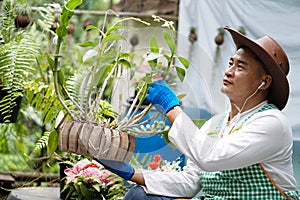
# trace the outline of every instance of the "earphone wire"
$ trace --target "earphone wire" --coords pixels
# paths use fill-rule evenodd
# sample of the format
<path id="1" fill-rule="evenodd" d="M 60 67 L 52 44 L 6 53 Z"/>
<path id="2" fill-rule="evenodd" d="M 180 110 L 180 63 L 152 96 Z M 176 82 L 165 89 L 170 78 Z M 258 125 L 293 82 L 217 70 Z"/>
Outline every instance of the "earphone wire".
<path id="1" fill-rule="evenodd" d="M 239 111 L 237 112 L 241 113 L 245 106 L 248 100 L 254 96 L 263 85 L 259 85 L 261 86 L 258 86 L 254 93 L 247 97 L 244 102 L 241 108 L 241 110 L 236 104 L 232 103 L 231 103 L 234 107 L 235 105 L 235 108 Z"/>

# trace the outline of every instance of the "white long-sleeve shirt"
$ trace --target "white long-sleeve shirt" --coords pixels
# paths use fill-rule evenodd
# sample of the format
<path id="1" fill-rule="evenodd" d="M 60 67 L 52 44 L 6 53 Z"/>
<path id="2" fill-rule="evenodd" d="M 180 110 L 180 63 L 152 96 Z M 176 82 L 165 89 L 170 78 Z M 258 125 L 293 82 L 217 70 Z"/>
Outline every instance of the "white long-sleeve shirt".
<path id="1" fill-rule="evenodd" d="M 213 132 L 224 115 L 218 115 L 207 121 L 201 129 L 194 125 L 193 121 L 184 113 L 180 114 L 175 120 L 169 132 L 169 139 L 188 159 L 187 164 L 182 172 L 143 172 L 146 184 L 145 191 L 151 194 L 182 197 L 192 197 L 200 191 L 201 187 L 199 181 L 200 177 L 199 172 L 199 168 L 205 171 L 216 171 L 240 168 L 258 163 L 261 163 L 274 181 L 283 191 L 295 191 L 297 188 L 296 181 L 293 175 L 292 156 L 292 147 L 293 141 L 291 127 L 286 117 L 279 110 L 275 109 L 267 110 L 262 112 L 256 113 L 258 109 L 268 103 L 264 102 L 259 105 L 238 115 L 232 119 L 230 124 L 226 123 L 227 118 L 221 123 L 220 130 L 218 135 L 208 134 Z M 239 127 L 244 120 L 251 116 L 243 125 L 243 127 L 232 134 L 230 133 L 234 127 Z"/>

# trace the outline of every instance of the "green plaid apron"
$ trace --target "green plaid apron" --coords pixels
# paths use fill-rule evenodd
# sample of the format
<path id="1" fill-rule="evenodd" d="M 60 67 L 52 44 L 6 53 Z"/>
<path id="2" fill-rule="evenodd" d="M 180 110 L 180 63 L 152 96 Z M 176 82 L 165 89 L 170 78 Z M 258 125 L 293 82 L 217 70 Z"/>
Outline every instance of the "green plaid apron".
<path id="1" fill-rule="evenodd" d="M 292 197 L 292 199 L 300 199 L 296 191 L 286 192 L 283 194 L 277 189 L 278 187 L 272 183 L 268 176 L 263 170 L 261 164 L 257 164 L 239 169 L 229 170 L 225 170 L 214 172 L 207 172 L 200 170 L 200 182 L 202 186 L 202 190 L 205 195 L 204 200 L 225 200 L 229 199 L 262 200 L 283 200 Z M 249 119 L 256 113 L 261 112 L 265 110 L 276 108 L 273 104 L 269 104 L 264 106 L 256 112 L 251 115 L 243 121 L 239 129 L 242 128 L 243 124 Z M 220 123 L 218 123 L 215 131 L 218 132 L 220 131 Z"/>

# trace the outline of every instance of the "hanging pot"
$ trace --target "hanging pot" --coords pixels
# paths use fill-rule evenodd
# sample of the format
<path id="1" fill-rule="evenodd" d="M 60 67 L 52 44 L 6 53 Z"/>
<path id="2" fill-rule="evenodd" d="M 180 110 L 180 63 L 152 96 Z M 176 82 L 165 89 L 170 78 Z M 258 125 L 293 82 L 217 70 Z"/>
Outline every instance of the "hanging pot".
<path id="1" fill-rule="evenodd" d="M 107 128 L 102 125 L 85 122 L 71 120 L 64 122 L 61 128 L 59 139 L 59 146 L 61 151 L 71 152 L 74 153 L 99 159 L 115 160 L 129 162 L 133 155 L 135 149 L 136 143 L 135 137 L 126 133 L 116 130 Z"/>
<path id="2" fill-rule="evenodd" d="M 1 101 L 5 99 L 6 98 L 8 98 L 9 101 L 11 101 L 9 107 L 2 110 L 1 108 L 0 113 L 0 123 L 13 123 L 17 121 L 17 117 L 19 112 L 22 99 L 22 96 L 18 96 L 16 99 L 12 100 L 10 96 L 11 96 L 11 91 L 10 91 L 7 89 L 3 89 L 3 86 L 0 86 L 0 103 L 2 103 Z"/>

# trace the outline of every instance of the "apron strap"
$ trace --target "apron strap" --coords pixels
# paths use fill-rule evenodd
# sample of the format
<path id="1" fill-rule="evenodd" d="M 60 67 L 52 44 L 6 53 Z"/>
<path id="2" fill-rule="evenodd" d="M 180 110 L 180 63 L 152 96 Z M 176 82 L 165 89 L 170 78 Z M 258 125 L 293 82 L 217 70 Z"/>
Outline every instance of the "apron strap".
<path id="1" fill-rule="evenodd" d="M 284 193 L 278 186 L 270 176 L 266 170 L 264 168 L 261 163 L 259 163 L 259 167 L 261 168 L 264 173 L 268 178 L 277 190 L 282 194 L 285 199 L 290 200 L 292 199 Z"/>

